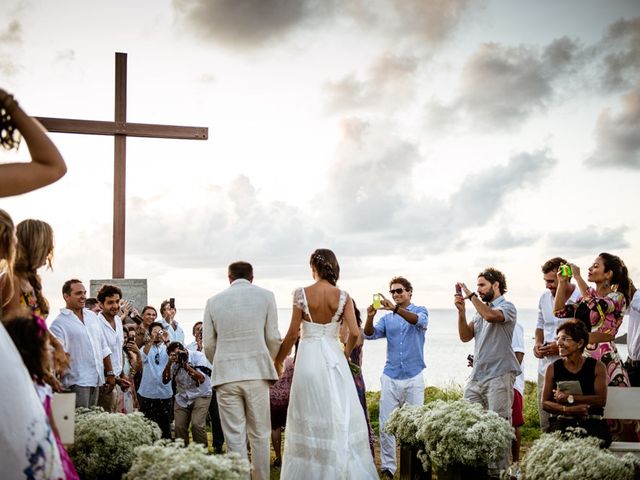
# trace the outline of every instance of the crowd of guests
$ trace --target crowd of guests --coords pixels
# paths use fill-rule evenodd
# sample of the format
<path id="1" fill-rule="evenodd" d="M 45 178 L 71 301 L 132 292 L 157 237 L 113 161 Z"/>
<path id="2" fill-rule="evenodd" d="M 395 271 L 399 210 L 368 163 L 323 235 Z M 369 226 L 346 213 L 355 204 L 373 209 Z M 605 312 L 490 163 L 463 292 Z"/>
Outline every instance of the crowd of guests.
<path id="1" fill-rule="evenodd" d="M 282 467 L 282 478 L 318 477 L 327 474 L 358 478 L 375 478 L 373 439 L 361 368 L 364 342 L 386 337 L 387 357 L 381 380 L 380 417 L 380 461 L 383 478 L 392 478 L 396 470 L 396 440 L 383 429 L 392 411 L 402 405 L 424 403 L 424 347 L 429 318 L 428 309 L 412 303 L 413 285 L 404 277 L 391 278 L 388 298 L 379 292 L 366 310 L 364 326 L 354 300 L 337 286 L 340 270 L 336 255 L 328 249 L 315 250 L 309 261 L 314 284 L 294 291 L 292 322 L 283 340 L 278 330 L 274 294 L 253 285 L 253 266 L 243 261 L 229 265 L 229 288 L 208 300 L 203 321 L 193 325 L 194 342 L 185 346 L 185 334 L 178 322 L 173 298 L 138 311 L 132 308 L 117 285 L 102 285 L 95 298 L 88 298 L 82 280 L 68 279 L 61 288 L 65 306 L 48 327 L 49 303 L 44 296 L 38 269 L 53 264 L 54 232 L 46 222 L 30 219 L 15 225 L 9 214 L 0 209 L 0 330 L 1 382 L 12 387 L 0 396 L 0 413 L 6 421 L 0 438 L 5 474 L 21 473 L 32 479 L 45 470 L 51 478 L 79 478 L 57 432 L 51 409 L 52 392 L 74 392 L 77 407 L 99 406 L 109 412 L 129 413 L 138 410 L 158 424 L 165 439 L 176 438 L 208 445 L 206 418 L 210 418 L 214 452 L 221 453 L 226 440 L 227 450 L 247 457 L 250 443 L 253 478 L 268 478 L 269 435 L 275 451 L 274 465 Z M 594 259 L 585 280 L 578 265 L 556 256 L 541 266 L 545 288 L 539 303 L 533 351 L 539 360 L 538 391 L 540 422 L 543 431 L 565 430 L 577 426 L 609 445 L 613 438 L 639 440 L 636 422 L 603 419 L 608 387 L 640 386 L 640 298 L 621 258 L 603 252 Z M 525 422 L 522 416 L 524 335 L 515 306 L 506 299 L 507 285 L 505 274 L 489 267 L 479 274 L 474 290 L 458 282 L 454 299 L 460 341 L 474 341 L 474 353 L 468 358 L 472 369 L 463 397 L 499 414 L 513 424 L 517 436 L 512 449 L 495 469 L 501 469 L 518 460 L 519 443 L 518 428 Z M 0 165 L 0 192 L 3 196 L 23 193 L 55 181 L 67 171 L 63 159 L 42 128 L 22 111 L 13 97 L 0 89 L 1 146 L 15 149 L 20 131 L 33 158 L 30 163 Z M 614 341 L 628 311 L 628 361 L 622 362 Z M 286 427 L 283 455 L 280 437 Z M 468 306 L 475 315 L 467 319 Z"/>

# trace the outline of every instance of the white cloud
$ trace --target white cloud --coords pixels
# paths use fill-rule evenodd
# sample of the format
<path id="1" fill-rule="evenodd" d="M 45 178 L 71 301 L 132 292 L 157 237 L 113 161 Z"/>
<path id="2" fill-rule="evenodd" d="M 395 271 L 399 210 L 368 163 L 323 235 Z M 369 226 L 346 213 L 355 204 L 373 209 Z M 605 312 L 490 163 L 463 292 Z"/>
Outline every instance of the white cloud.
<path id="1" fill-rule="evenodd" d="M 581 254 L 587 252 L 592 252 L 595 256 L 599 250 L 615 250 L 627 248 L 629 244 L 625 238 L 625 234 L 629 228 L 625 226 L 620 226 L 613 228 L 607 228 L 600 225 L 589 225 L 583 229 L 568 228 L 566 232 L 557 233 L 549 235 L 547 241 L 549 248 L 562 253 L 563 256 L 569 256 Z"/>
<path id="2" fill-rule="evenodd" d="M 489 129 L 508 129 L 521 126 L 532 114 L 545 111 L 554 97 L 556 84 L 559 78 L 575 69 L 582 61 L 581 49 L 577 42 L 566 37 L 562 37 L 554 40 L 543 49 L 532 46 L 507 46 L 497 43 L 487 43 L 480 45 L 463 66 L 458 98 L 446 105 L 432 100 L 426 107 L 426 120 L 429 127 L 445 126 L 453 123 L 468 120 L 473 126 Z"/>
<path id="3" fill-rule="evenodd" d="M 602 82 L 605 90 L 629 88 L 636 83 L 640 74 L 640 16 L 629 20 L 621 19 L 609 26 L 606 35 L 596 48 L 605 55 L 602 61 L 604 65 L 602 76 Z"/>
<path id="4" fill-rule="evenodd" d="M 382 109 L 386 111 L 392 111 L 405 106 L 415 96 L 416 78 L 416 73 L 419 63 L 416 57 L 409 55 L 386 53 L 375 59 L 362 79 L 358 78 L 353 73 L 345 76 L 339 80 L 325 83 L 325 91 L 327 95 L 327 109 L 330 113 Z"/>
<path id="5" fill-rule="evenodd" d="M 636 169 L 640 168 L 640 83 L 636 88 L 623 96 L 621 100 L 622 108 L 618 113 L 612 113 L 611 109 L 607 108 L 600 115 L 597 122 L 595 134 L 597 143 L 596 148 L 592 155 L 587 159 L 587 163 L 594 166 L 619 167 Z"/>

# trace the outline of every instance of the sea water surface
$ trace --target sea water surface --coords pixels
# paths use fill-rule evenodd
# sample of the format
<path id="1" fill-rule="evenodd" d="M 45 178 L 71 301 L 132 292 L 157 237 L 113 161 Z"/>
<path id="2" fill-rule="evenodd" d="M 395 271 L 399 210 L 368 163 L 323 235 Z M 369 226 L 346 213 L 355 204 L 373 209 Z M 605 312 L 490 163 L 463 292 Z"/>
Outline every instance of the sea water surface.
<path id="1" fill-rule="evenodd" d="M 429 320 L 425 343 L 424 354 L 426 369 L 424 373 L 425 384 L 441 387 L 455 384 L 464 386 L 472 369 L 467 366 L 466 356 L 473 353 L 474 342 L 463 343 L 459 340 L 457 328 L 457 311 L 453 309 L 429 309 Z M 376 340 L 365 340 L 363 351 L 363 362 L 362 371 L 368 391 L 380 391 L 380 379 L 386 360 L 386 338 Z M 523 325 L 525 334 L 525 353 L 523 363 L 526 380 L 537 381 L 537 360 L 532 354 L 537 316 L 537 309 L 518 309 L 518 321 Z M 203 319 L 203 309 L 179 309 L 175 318 L 184 330 L 186 343 L 193 341 L 192 328 L 195 323 Z M 280 332 L 283 337 L 287 332 L 292 312 L 292 308 L 279 308 L 278 313 L 278 323 Z M 627 353 L 626 345 L 617 345 L 621 358 L 626 359 Z M 626 316 L 618 335 L 622 335 L 626 329 Z M 467 318 L 471 320 L 473 312 L 467 309 Z M 379 312 L 374 322 L 384 313 Z"/>

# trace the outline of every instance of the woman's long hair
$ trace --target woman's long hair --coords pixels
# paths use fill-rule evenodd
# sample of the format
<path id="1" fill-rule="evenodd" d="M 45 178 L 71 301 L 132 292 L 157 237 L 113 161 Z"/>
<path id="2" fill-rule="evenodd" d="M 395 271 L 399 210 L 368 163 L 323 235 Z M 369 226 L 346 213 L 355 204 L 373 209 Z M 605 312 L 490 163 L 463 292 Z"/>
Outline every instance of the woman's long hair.
<path id="1" fill-rule="evenodd" d="M 615 290 L 623 295 L 628 306 L 631 299 L 631 293 L 632 283 L 628 275 L 628 269 L 622 260 L 617 256 L 604 252 L 599 254 L 599 256 L 603 262 L 605 272 L 610 271 L 612 272 L 611 285 L 616 287 Z"/>
<path id="2" fill-rule="evenodd" d="M 7 298 L 3 298 L 0 291 L 0 308 L 6 306 L 12 298 L 14 287 L 13 283 L 14 269 L 14 264 L 16 253 L 16 248 L 14 240 L 15 228 L 12 218 L 5 210 L 0 209 L 0 272 L 4 273 L 4 285 L 3 290 L 11 293 Z"/>
<path id="3" fill-rule="evenodd" d="M 42 286 L 40 277 L 37 272 L 38 268 L 46 264 L 51 269 L 52 263 L 54 244 L 53 230 L 49 224 L 40 220 L 28 219 L 19 223 L 16 228 L 16 233 L 18 240 L 18 245 L 15 266 L 15 273 L 28 281 L 34 291 L 36 299 L 41 315 L 45 317 L 49 312 L 49 305 L 42 293 Z"/>

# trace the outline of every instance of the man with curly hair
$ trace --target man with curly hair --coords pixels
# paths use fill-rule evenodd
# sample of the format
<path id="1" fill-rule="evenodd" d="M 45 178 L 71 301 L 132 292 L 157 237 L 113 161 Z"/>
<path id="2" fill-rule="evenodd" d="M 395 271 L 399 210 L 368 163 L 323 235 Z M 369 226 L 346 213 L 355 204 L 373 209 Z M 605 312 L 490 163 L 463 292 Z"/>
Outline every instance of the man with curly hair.
<path id="1" fill-rule="evenodd" d="M 512 346 L 513 333 L 517 319 L 517 311 L 514 305 L 503 297 L 507 289 L 506 279 L 503 273 L 493 268 L 487 268 L 477 276 L 477 292 L 472 292 L 464 283 L 460 283 L 461 293 L 455 295 L 455 305 L 458 311 L 458 329 L 460 339 L 466 343 L 475 338 L 473 369 L 464 392 L 464 398 L 474 403 L 479 403 L 486 409 L 496 412 L 511 423 L 515 377 L 521 373 L 520 366 Z M 472 321 L 466 321 L 465 300 L 469 300 L 476 311 Z M 506 452 L 506 456 L 498 467 L 505 469 L 508 465 L 510 452 Z"/>

